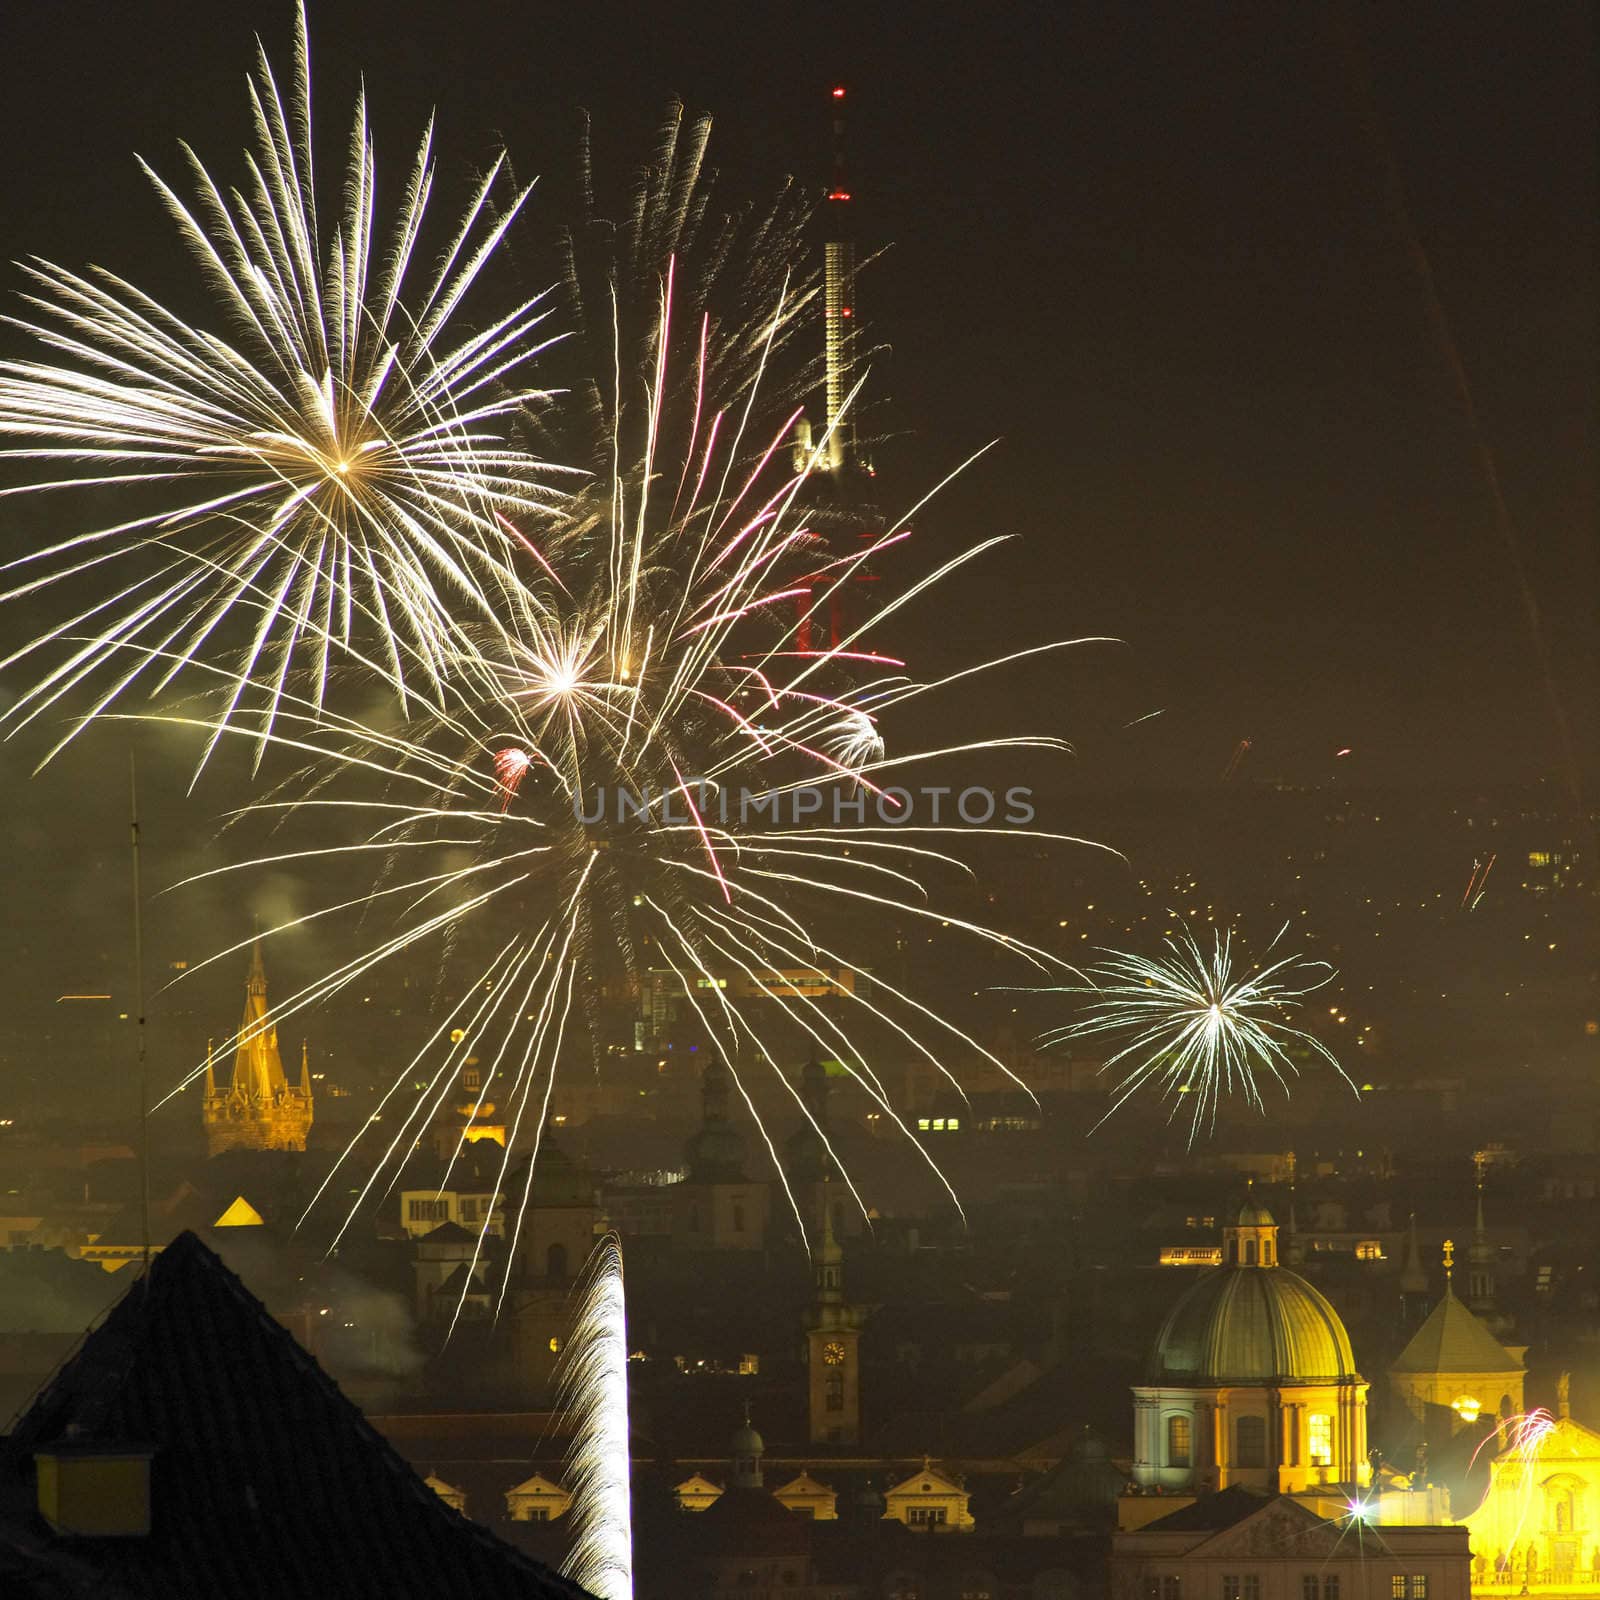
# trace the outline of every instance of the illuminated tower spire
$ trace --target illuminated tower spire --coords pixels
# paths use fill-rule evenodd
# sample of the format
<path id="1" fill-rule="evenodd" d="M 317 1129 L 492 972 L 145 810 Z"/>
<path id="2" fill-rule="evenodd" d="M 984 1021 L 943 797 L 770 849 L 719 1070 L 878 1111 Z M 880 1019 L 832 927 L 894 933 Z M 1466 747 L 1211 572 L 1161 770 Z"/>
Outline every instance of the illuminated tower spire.
<path id="1" fill-rule="evenodd" d="M 209 1045 L 203 1114 L 210 1154 L 237 1147 L 257 1149 L 304 1150 L 313 1115 L 308 1052 L 304 1046 L 299 1085 L 291 1085 L 285 1073 L 267 998 L 267 982 L 259 939 L 255 942 L 247 976 L 245 1005 L 238 1032 L 232 1083 L 224 1089 L 217 1085 Z"/>

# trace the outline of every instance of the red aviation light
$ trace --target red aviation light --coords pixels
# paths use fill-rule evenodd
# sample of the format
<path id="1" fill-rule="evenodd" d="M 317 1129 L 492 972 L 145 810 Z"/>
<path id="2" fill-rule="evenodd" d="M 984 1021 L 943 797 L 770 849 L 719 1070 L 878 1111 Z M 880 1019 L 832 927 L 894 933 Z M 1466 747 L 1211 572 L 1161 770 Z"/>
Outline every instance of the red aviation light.
<path id="1" fill-rule="evenodd" d="M 831 97 L 836 100 L 842 100 L 846 95 L 846 89 L 842 86 L 835 86 L 831 91 Z"/>
<path id="2" fill-rule="evenodd" d="M 840 313 L 842 318 L 850 318 L 852 314 L 852 309 L 848 306 L 843 306 Z"/>
<path id="3" fill-rule="evenodd" d="M 852 198 L 849 191 L 837 188 L 830 191 L 827 196 L 828 201 L 848 201 Z"/>

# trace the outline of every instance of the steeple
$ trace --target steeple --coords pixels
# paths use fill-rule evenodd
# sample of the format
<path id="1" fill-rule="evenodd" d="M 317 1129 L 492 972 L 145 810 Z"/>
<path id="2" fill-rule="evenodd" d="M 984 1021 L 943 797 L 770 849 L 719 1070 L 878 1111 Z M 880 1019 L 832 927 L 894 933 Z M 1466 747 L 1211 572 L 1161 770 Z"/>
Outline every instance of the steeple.
<path id="1" fill-rule="evenodd" d="M 1487 1233 L 1484 1214 L 1484 1159 L 1475 1155 L 1475 1220 L 1473 1237 L 1468 1256 L 1469 1273 L 1467 1303 L 1474 1311 L 1485 1312 L 1494 1310 L 1495 1290 L 1494 1255 Z"/>
<path id="2" fill-rule="evenodd" d="M 816 1298 L 807 1335 L 809 1368 L 809 1428 L 811 1442 L 859 1443 L 861 1430 L 859 1343 L 862 1314 L 846 1300 L 843 1272 L 843 1252 L 833 1230 L 828 1181 L 823 1179 L 823 1234 L 815 1254 Z"/>
<path id="3" fill-rule="evenodd" d="M 311 1093 L 311 1078 L 309 1070 L 309 1041 L 302 1039 L 302 1061 L 299 1087 L 302 1094 L 309 1097 Z"/>
<path id="4" fill-rule="evenodd" d="M 729 1117 L 730 1072 L 713 1056 L 706 1063 L 701 1080 L 702 1126 L 685 1144 L 685 1158 L 691 1183 L 741 1183 L 745 1181 L 744 1162 L 744 1139 Z"/>
<path id="5" fill-rule="evenodd" d="M 1409 1215 L 1406 1249 L 1398 1279 L 1400 1321 L 1401 1329 L 1408 1333 L 1420 1324 L 1429 1312 L 1429 1280 L 1420 1258 L 1415 1212 Z"/>
<path id="6" fill-rule="evenodd" d="M 298 1086 L 290 1086 L 281 1060 L 276 1030 L 267 1000 L 267 982 L 259 937 L 254 943 L 246 981 L 246 997 L 238 1034 L 231 1085 L 221 1090 L 216 1083 L 213 1048 L 208 1044 L 206 1086 L 203 1114 L 211 1155 L 233 1147 L 304 1151 L 313 1112 L 307 1049 L 303 1047 L 301 1076 Z"/>

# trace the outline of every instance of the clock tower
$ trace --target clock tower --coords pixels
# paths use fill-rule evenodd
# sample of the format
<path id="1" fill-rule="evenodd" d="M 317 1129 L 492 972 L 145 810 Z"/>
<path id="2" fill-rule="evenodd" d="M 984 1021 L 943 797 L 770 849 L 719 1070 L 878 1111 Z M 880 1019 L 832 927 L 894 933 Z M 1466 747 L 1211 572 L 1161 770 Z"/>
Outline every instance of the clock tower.
<path id="1" fill-rule="evenodd" d="M 831 1209 L 823 1198 L 823 1237 L 816 1264 L 817 1295 L 807 1336 L 809 1376 L 809 1436 L 811 1443 L 859 1444 L 861 1431 L 859 1342 L 861 1311 L 845 1302 L 842 1252 L 832 1227 Z"/>

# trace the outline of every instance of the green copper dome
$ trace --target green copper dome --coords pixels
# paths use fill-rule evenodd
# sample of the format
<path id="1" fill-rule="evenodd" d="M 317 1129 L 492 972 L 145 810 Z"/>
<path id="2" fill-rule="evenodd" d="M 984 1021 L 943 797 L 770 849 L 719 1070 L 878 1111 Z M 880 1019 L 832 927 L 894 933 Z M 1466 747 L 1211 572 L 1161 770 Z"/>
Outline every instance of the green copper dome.
<path id="1" fill-rule="evenodd" d="M 1348 1334 L 1332 1305 L 1304 1279 L 1283 1267 L 1221 1266 L 1206 1270 L 1176 1304 L 1159 1331 L 1150 1361 L 1148 1383 L 1159 1385 L 1189 1385 L 1333 1382 L 1358 1378 Z"/>

